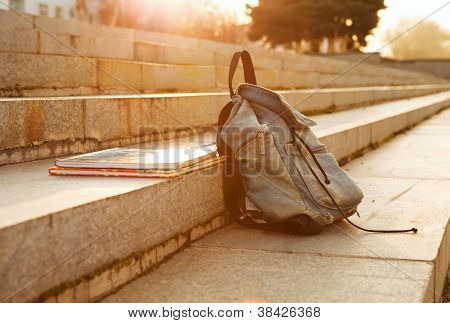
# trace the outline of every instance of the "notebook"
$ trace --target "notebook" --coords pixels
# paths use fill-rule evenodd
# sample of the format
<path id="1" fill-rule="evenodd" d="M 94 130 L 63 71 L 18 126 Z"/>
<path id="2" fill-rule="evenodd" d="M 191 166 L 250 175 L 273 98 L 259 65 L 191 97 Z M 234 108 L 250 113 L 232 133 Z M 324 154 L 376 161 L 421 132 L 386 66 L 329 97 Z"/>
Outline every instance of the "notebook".
<path id="1" fill-rule="evenodd" d="M 191 148 L 169 148 L 165 149 L 137 148 L 114 148 L 56 160 L 56 166 L 63 168 L 96 169 L 119 169 L 142 170 L 177 170 L 191 166 L 203 161 L 217 157 L 217 151 L 215 143 Z"/>
<path id="2" fill-rule="evenodd" d="M 61 167 L 57 166 L 49 168 L 49 175 L 68 176 L 94 176 L 117 177 L 153 178 L 172 178 L 198 171 L 211 168 L 221 163 L 225 160 L 225 157 L 214 157 L 180 169 L 165 170 L 149 169 L 145 170 L 139 169 L 101 168 L 81 168 Z"/>

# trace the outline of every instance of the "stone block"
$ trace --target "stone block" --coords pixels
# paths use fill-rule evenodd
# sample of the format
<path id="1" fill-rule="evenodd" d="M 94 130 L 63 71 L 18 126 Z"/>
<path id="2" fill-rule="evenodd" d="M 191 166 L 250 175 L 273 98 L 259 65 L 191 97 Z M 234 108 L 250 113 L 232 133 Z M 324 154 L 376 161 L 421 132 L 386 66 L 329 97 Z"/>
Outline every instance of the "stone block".
<path id="1" fill-rule="evenodd" d="M 2 134 L 0 137 L 0 148 L 5 149 L 23 146 L 27 144 L 26 134 L 25 117 L 25 111 L 22 107 L 21 103 L 18 99 L 17 101 L 0 101 L 0 118 L 3 122 L 0 122 L 0 133 Z"/>
<path id="2" fill-rule="evenodd" d="M 66 88 L 93 87 L 97 87 L 97 79 L 95 62 L 84 58 L 25 54 L 0 54 L 0 64 L 2 67 L 2 72 L 0 75 L 0 88 L 16 88 L 20 89 L 35 88 Z"/>
<path id="3" fill-rule="evenodd" d="M 342 130 L 337 130 L 341 127 L 337 126 L 335 130 L 332 130 L 330 135 L 322 135 L 319 131 L 318 135 L 320 136 L 320 141 L 326 145 L 328 149 L 334 156 L 338 161 L 344 158 L 351 156 L 371 144 L 371 138 L 370 125 L 362 125 L 360 126 L 351 126 L 346 129 L 342 126 Z"/>
<path id="4" fill-rule="evenodd" d="M 41 159 L 45 159 L 53 157 L 53 153 L 52 151 L 49 147 L 50 145 L 46 143 L 42 143 L 44 144 L 39 145 L 38 158 Z"/>
<path id="5" fill-rule="evenodd" d="M 358 91 L 354 91 L 354 99 L 351 105 L 356 106 L 360 106 L 363 104 L 368 104 L 372 103 L 376 101 L 376 95 L 375 97 L 376 90 L 373 90 L 369 88 L 370 89 L 362 89 Z"/>
<path id="6" fill-rule="evenodd" d="M 10 159 L 7 151 L 5 150 L 0 150 L 0 166 L 6 165 L 9 164 Z"/>
<path id="7" fill-rule="evenodd" d="M 215 217 L 211 222 L 211 226 L 212 230 L 215 230 L 220 228 L 224 225 L 222 223 L 222 219 L 223 217 L 221 216 L 217 216 L 219 217 Z"/>
<path id="8" fill-rule="evenodd" d="M 78 56 L 77 50 L 73 41 L 74 37 L 69 35 L 55 34 L 50 34 L 41 31 L 39 34 L 39 54 L 55 55 Z"/>
<path id="9" fill-rule="evenodd" d="M 39 157 L 39 147 L 37 146 L 31 146 L 33 147 L 28 147 L 22 148 L 24 151 L 24 160 L 25 162 L 37 160 Z"/>
<path id="10" fill-rule="evenodd" d="M 0 113 L 7 122 L 3 123 L 0 129 L 5 135 L 1 137 L 0 147 L 7 148 L 29 146 L 35 144 L 39 144 L 46 141 L 62 141 L 70 139 L 79 139 L 83 138 L 82 115 L 82 100 L 19 100 L 5 101 L 0 104 Z"/>
<path id="11" fill-rule="evenodd" d="M 319 74 L 311 72 L 302 73 L 291 71 L 281 70 L 283 71 L 279 71 L 279 86 L 282 88 L 314 88 L 318 87 L 319 83 Z"/>
<path id="12" fill-rule="evenodd" d="M 442 295 L 445 285 L 450 278 L 447 274 L 449 270 L 450 258 L 448 246 L 449 242 L 449 238 L 450 224 L 448 223 L 443 233 L 437 237 L 442 239 L 437 256 L 435 260 L 435 271 L 434 273 L 435 279 L 434 283 L 435 287 L 435 293 L 434 302 L 442 302 Z"/>
<path id="13" fill-rule="evenodd" d="M 224 89 L 228 89 L 228 80 L 229 68 L 225 66 L 217 66 L 215 67 L 216 75 L 216 87 L 219 88 Z M 239 67 L 238 67 L 234 76 L 233 80 L 233 84 L 236 88 L 237 85 L 245 82 L 243 68 Z"/>
<path id="14" fill-rule="evenodd" d="M 433 269 L 431 264 L 418 262 L 393 260 L 389 266 L 384 260 L 335 257 L 329 257 L 300 253 L 276 253 L 251 250 L 243 250 L 204 248 L 190 248 L 176 256 L 168 263 L 162 265 L 150 274 L 140 278 L 126 286 L 117 293 L 106 298 L 105 302 L 246 302 L 256 299 L 263 302 L 421 302 L 426 288 L 421 285 L 426 284 L 432 274 Z M 292 279 L 292 277 L 308 277 L 308 279 Z M 411 278 L 419 283 L 411 283 Z M 342 272 L 347 273 L 343 279 Z"/>
<path id="15" fill-rule="evenodd" d="M 84 130 L 85 138 L 97 140 L 101 142 L 107 140 L 122 138 L 130 135 L 130 131 L 131 123 L 129 117 L 130 114 L 129 109 L 122 100 L 106 99 L 88 99 L 85 101 L 84 114 Z"/>
<path id="16" fill-rule="evenodd" d="M 135 93 L 141 91 L 143 88 L 142 71 L 143 67 L 142 64 L 134 62 L 119 61 L 115 60 L 99 59 L 98 62 L 98 82 L 100 90 L 123 90 Z"/>
<path id="17" fill-rule="evenodd" d="M 408 127 L 407 120 L 407 115 L 405 114 L 389 117 L 374 123 L 371 126 L 371 135 L 373 144 L 380 144 L 384 142 L 384 140 L 389 139 L 393 135 L 398 132 Z"/>
<path id="18" fill-rule="evenodd" d="M 12 164 L 25 162 L 25 155 L 23 150 L 21 149 L 16 149 L 11 152 L 9 158 L 9 162 Z"/>
<path id="19" fill-rule="evenodd" d="M 430 106 L 425 109 L 416 109 L 410 112 L 407 117 L 407 121 L 408 126 L 413 126 L 417 124 L 425 119 L 431 115 L 432 115 L 437 112 L 441 109 L 445 107 L 447 106 L 445 105 L 439 104 L 435 104 Z"/>
<path id="20" fill-rule="evenodd" d="M 169 65 L 147 64 L 143 63 L 142 66 L 142 79 L 144 91 L 169 91 L 173 92 L 184 91 L 197 91 L 211 89 L 215 89 L 215 74 L 214 67 L 206 66 L 183 66 Z"/>
<path id="21" fill-rule="evenodd" d="M 262 54 L 258 54 L 252 55 L 252 58 L 254 63 L 254 67 L 258 69 L 266 69 L 281 70 L 283 67 L 283 62 L 281 59 L 271 56 L 270 53 L 266 53 Z M 231 56 L 229 53 L 229 61 L 231 61 Z"/>
<path id="22" fill-rule="evenodd" d="M 117 268 L 113 268 L 111 271 L 111 276 L 112 284 L 113 288 L 116 288 L 126 283 L 130 280 L 130 269 L 129 265 L 125 265 Z"/>
<path id="23" fill-rule="evenodd" d="M 189 234 L 181 234 L 177 237 L 178 249 L 184 248 L 183 247 L 187 246 L 187 245 L 189 241 Z"/>
<path id="24" fill-rule="evenodd" d="M 341 91 L 337 91 L 333 92 L 332 96 L 333 98 L 333 105 L 336 107 L 349 106 L 354 104 L 356 97 L 355 91 L 348 90 L 345 90 Z"/>
<path id="25" fill-rule="evenodd" d="M 314 57 L 312 60 L 313 63 L 315 63 L 315 71 L 319 73 L 330 74 L 339 74 L 343 72 L 347 69 L 352 65 L 352 63 L 339 61 L 338 60 L 334 60 L 327 58 L 318 57 Z"/>
<path id="26" fill-rule="evenodd" d="M 215 51 L 214 53 L 215 59 L 215 65 L 218 66 L 227 66 L 230 64 L 233 54 L 234 53 L 228 52 Z"/>
<path id="27" fill-rule="evenodd" d="M 163 61 L 160 63 L 171 64 L 194 65 L 214 65 L 215 63 L 214 52 L 201 49 L 189 48 L 178 47 L 168 46 L 162 46 L 163 57 Z"/>
<path id="28" fill-rule="evenodd" d="M 28 14 L 11 10 L 0 10 L 0 19 L 2 26 L 7 26 L 8 28 L 15 29 L 32 29 L 34 28 L 33 23 L 33 16 Z"/>
<path id="29" fill-rule="evenodd" d="M 135 42 L 135 59 L 139 61 L 164 64 L 187 65 L 214 65 L 215 61 L 214 52 L 195 48 L 178 47 L 170 45 L 146 42 Z"/>
<path id="30" fill-rule="evenodd" d="M 75 295 L 75 300 L 77 303 L 88 302 L 89 302 L 89 283 L 86 281 L 84 281 L 74 287 Z"/>
<path id="31" fill-rule="evenodd" d="M 363 84 L 360 84 L 360 79 L 356 76 L 344 73 L 342 74 L 336 74 L 335 77 L 331 77 L 330 81 L 332 82 L 326 87 L 347 87 L 360 86 Z M 370 85 L 378 85 L 380 84 L 376 82 L 372 82 L 374 83 Z"/>
<path id="32" fill-rule="evenodd" d="M 31 53 L 36 54 L 38 51 L 38 35 L 36 31 L 31 29 L 26 29 L 12 28 L 7 25 L 3 25 L 3 21 L 0 17 L 2 24 L 0 27 L 0 52 L 19 53 Z"/>
<path id="33" fill-rule="evenodd" d="M 192 229 L 190 233 L 190 239 L 191 241 L 195 241 L 201 238 L 207 234 L 208 230 L 206 225 L 201 225 Z"/>
<path id="34" fill-rule="evenodd" d="M 319 86 L 325 88 L 331 88 L 333 87 L 333 83 L 335 79 L 338 76 L 335 74 L 326 74 L 320 73 L 319 76 Z"/>
<path id="35" fill-rule="evenodd" d="M 178 243 L 177 239 L 171 239 L 156 247 L 156 252 L 157 262 L 161 262 L 164 259 L 178 250 Z"/>
<path id="36" fill-rule="evenodd" d="M 76 302 L 75 288 L 73 287 L 69 287 L 64 291 L 56 296 L 57 298 L 57 302 L 60 303 L 72 303 Z"/>
<path id="37" fill-rule="evenodd" d="M 66 100 L 53 100 L 43 101 L 41 107 L 43 115 L 43 141 L 61 141 L 83 139 L 84 137 L 83 124 L 83 101 L 76 99 L 68 99 Z M 29 105 L 34 101 L 26 101 L 27 106 Z M 30 125 L 28 128 L 32 128 Z"/>
<path id="38" fill-rule="evenodd" d="M 102 296 L 111 291 L 113 287 L 111 277 L 111 270 L 108 270 L 101 273 L 89 280 L 89 299 L 90 301 L 94 301 L 98 299 Z"/>
<path id="39" fill-rule="evenodd" d="M 283 60 L 283 70 L 289 71 L 304 72 L 315 72 L 315 65 L 309 57 L 304 55 L 286 55 L 286 56 Z"/>
<path id="40" fill-rule="evenodd" d="M 34 18 L 36 30 L 45 32 L 53 34 L 78 36 L 82 36 L 95 35 L 96 26 L 80 20 L 72 19 L 58 19 L 49 17 L 41 16 L 35 16 Z"/>
<path id="41" fill-rule="evenodd" d="M 289 103 L 293 105 L 296 104 L 295 110 L 296 109 L 301 112 L 315 112 L 316 114 L 321 111 L 325 112 L 328 108 L 329 109 L 333 107 L 333 102 L 332 100 L 333 96 L 333 92 L 325 90 L 319 90 L 316 94 L 315 90 L 310 90 L 306 91 L 281 91 L 282 94 Z"/>
<path id="42" fill-rule="evenodd" d="M 134 59 L 137 61 L 157 63 L 162 63 L 164 59 L 162 50 L 161 49 L 163 45 L 155 43 L 147 42 L 142 42 L 136 41 L 134 45 L 134 55 L 135 55 Z"/>
<path id="43" fill-rule="evenodd" d="M 279 81 L 279 71 L 272 69 L 256 69 L 256 75 L 257 83 L 264 87 L 271 89 L 274 89 L 282 87 Z"/>
<path id="44" fill-rule="evenodd" d="M 130 279 L 133 279 L 137 277 L 142 274 L 141 264 L 140 259 L 133 258 L 129 266 L 130 272 Z"/>
<path id="45" fill-rule="evenodd" d="M 161 107 L 162 105 L 157 102 L 146 102 L 145 113 L 145 124 L 152 125 L 162 128 L 184 128 L 200 126 L 214 126 L 217 120 L 220 111 L 219 111 L 226 99 L 223 99 L 223 103 L 219 98 L 222 96 L 214 95 L 202 95 L 198 96 L 191 96 L 185 98 L 182 109 L 180 106 L 180 100 L 176 97 L 168 97 L 164 99 L 164 108 L 163 112 L 159 109 L 155 109 L 154 106 Z"/>
<path id="46" fill-rule="evenodd" d="M 80 54 L 90 57 L 107 58 L 113 59 L 132 60 L 134 59 L 134 53 L 133 42 L 132 40 L 101 37 L 77 36 L 72 38 L 75 46 L 75 47 Z"/>
<path id="47" fill-rule="evenodd" d="M 144 254 L 141 260 L 141 264 L 142 272 L 145 272 L 154 266 L 157 262 L 156 252 L 156 248 L 152 248 Z"/>

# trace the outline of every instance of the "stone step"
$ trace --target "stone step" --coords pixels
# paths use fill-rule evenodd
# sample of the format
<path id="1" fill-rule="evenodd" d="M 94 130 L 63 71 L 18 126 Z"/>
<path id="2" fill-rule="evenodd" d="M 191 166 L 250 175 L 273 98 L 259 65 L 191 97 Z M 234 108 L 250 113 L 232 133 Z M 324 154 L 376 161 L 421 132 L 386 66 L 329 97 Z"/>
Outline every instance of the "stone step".
<path id="1" fill-rule="evenodd" d="M 400 84 L 413 78 L 415 79 L 416 84 L 431 82 L 445 82 L 444 80 L 427 74 L 408 71 L 404 70 L 400 74 L 398 69 L 392 69 L 376 68 L 365 63 L 356 64 L 339 60 L 331 59 L 327 57 L 321 57 L 305 55 L 297 55 L 289 52 L 281 53 L 264 50 L 257 48 L 250 48 L 255 68 L 258 69 L 269 69 L 286 71 L 286 73 L 296 72 L 300 72 L 307 76 L 309 72 L 319 74 L 319 85 L 324 84 L 337 75 L 344 72 L 351 76 L 357 76 L 350 85 L 393 84 Z M 228 67 L 233 51 L 246 49 L 242 45 L 232 50 L 211 50 L 200 47 L 182 47 L 174 45 L 168 45 L 163 42 L 155 42 L 135 41 L 134 46 L 134 61 L 152 62 L 164 64 L 209 65 L 213 65 L 221 67 Z"/>
<path id="2" fill-rule="evenodd" d="M 62 20 L 48 17 L 24 15 L 19 17 L 15 12 L 0 10 L 0 19 L 4 22 L 0 27 L 0 52 L 64 55 L 75 56 L 82 55 L 91 57 L 112 58 L 128 60 L 141 59 L 145 61 L 172 64 L 228 65 L 230 52 L 243 49 L 243 45 L 224 43 L 176 35 L 97 25 L 91 25 L 85 22 L 74 20 Z M 262 59 L 256 62 L 256 67 L 265 68 L 279 68 L 290 65 L 301 72 L 314 71 L 314 67 L 318 67 L 318 71 L 328 73 L 336 68 L 341 70 L 350 66 L 345 62 L 304 55 L 292 55 L 292 53 L 268 51 L 260 47 L 250 46 L 251 51 L 257 55 L 264 54 Z M 366 67 L 361 71 L 370 70 L 375 74 L 380 74 L 380 70 L 368 65 L 362 64 Z M 411 73 L 405 72 L 404 75 L 420 75 L 417 73 Z M 394 75 L 403 75 L 398 70 Z M 382 69 L 383 72 L 391 69 Z"/>
<path id="3" fill-rule="evenodd" d="M 4 135 L 0 136 L 0 165 L 17 163 L 92 151 L 113 147 L 190 135 L 210 130 L 215 126 L 220 110 L 229 99 L 229 93 L 183 93 L 181 94 L 163 94 L 69 97 L 0 99 L 0 132 Z M 292 104 L 304 100 L 297 106 L 298 110 L 309 115 L 335 111 L 385 101 L 424 95 L 450 89 L 450 84 L 430 85 L 344 88 L 285 91 L 279 92 Z"/>
<path id="4" fill-rule="evenodd" d="M 104 58 L 141 61 L 165 64 L 178 64 L 227 66 L 234 51 L 243 49 L 243 45 L 224 43 L 175 35 L 90 24 L 75 20 L 63 20 L 46 17 L 25 15 L 19 17 L 16 13 L 9 11 L 0 11 L 0 20 L 5 21 L 0 27 L 0 52 L 9 53 L 18 53 L 77 56 L 85 56 L 93 58 Z M 334 75 L 349 69 L 352 63 L 326 58 L 304 55 L 296 55 L 290 52 L 278 52 L 267 50 L 260 47 L 248 46 L 255 58 L 255 67 L 263 69 L 281 69 L 298 72 L 315 72 L 323 74 L 321 84 Z M 356 76 L 367 76 L 380 79 L 376 84 L 373 79 L 360 79 L 350 85 L 403 84 L 401 80 L 414 78 L 417 83 L 439 82 L 439 79 L 421 73 L 381 67 L 375 67 L 369 64 L 359 64 L 347 73 Z M 396 79 L 401 83 L 391 83 Z"/>
<path id="5" fill-rule="evenodd" d="M 372 234 L 360 231 L 343 221 L 327 227 L 317 236 L 303 237 L 253 230 L 233 224 L 198 241 L 151 272 L 134 281 L 103 301 L 108 302 L 146 303 L 185 302 L 266 302 L 270 303 L 351 302 L 440 302 L 450 259 L 449 237 L 450 225 L 450 207 L 448 201 L 448 193 L 450 189 L 450 155 L 441 152 L 450 149 L 450 109 L 397 137 L 387 144 L 344 166 L 366 194 L 360 208 L 361 218 L 352 220 L 365 227 L 388 229 L 413 226 L 419 229 L 418 234 Z"/>
<path id="6" fill-rule="evenodd" d="M 210 90 L 216 88 L 226 88 L 229 61 L 233 51 L 242 49 L 241 45 L 222 43 L 186 38 L 190 41 L 182 41 L 183 37 L 104 26 L 90 25 L 80 21 L 60 20 L 46 17 L 18 16 L 14 12 L 0 11 L 0 17 L 6 22 L 0 26 L 0 63 L 4 68 L 5 73 L 0 74 L 0 96 L 13 96 L 79 95 L 88 94 L 150 92 L 161 91 L 188 91 Z M 375 67 L 369 64 L 359 64 L 355 66 L 351 63 L 340 60 L 281 52 L 276 52 L 253 47 L 251 51 L 254 57 L 260 83 L 265 86 L 278 89 L 287 88 L 308 88 L 322 86 L 332 81 L 333 87 L 439 83 L 447 81 L 429 75 L 395 69 Z M 335 80 L 336 76 L 345 71 L 345 75 Z M 143 62 L 163 64 L 159 65 L 142 64 Z"/>
<path id="7" fill-rule="evenodd" d="M 225 225 L 227 221 L 222 200 L 220 166 L 207 172 L 195 173 L 179 178 L 168 180 L 145 179 L 57 177 L 47 176 L 47 169 L 55 161 L 50 159 L 0 167 L 0 274 L 1 280 L 0 299 L 4 301 L 44 300 L 51 301 L 91 301 L 96 300 L 145 272 L 175 252 L 186 247 L 208 232 Z M 339 160 L 345 160 L 436 113 L 450 104 L 450 91 L 408 100 L 399 100 L 367 107 L 315 116 L 321 126 L 315 132 Z M 184 138 L 184 144 L 192 144 L 199 139 Z M 369 239 L 374 235 L 365 235 Z"/>
<path id="8" fill-rule="evenodd" d="M 40 55 L 32 54 L 0 53 L 0 65 L 2 69 L 0 76 L 0 96 L 48 96 L 87 95 L 119 93 L 140 93 L 200 91 L 213 91 L 217 89 L 226 89 L 228 85 L 228 66 L 202 65 L 180 65 L 151 63 L 110 59 L 78 57 L 44 54 Z M 338 87 L 421 84 L 428 83 L 448 83 L 435 78 L 396 77 L 388 74 L 369 75 L 362 73 L 358 73 L 359 69 L 337 77 L 337 72 L 324 73 L 315 71 L 308 72 L 280 69 L 258 68 L 256 72 L 258 83 L 263 86 L 274 89 L 313 88 L 323 86 L 331 82 L 329 86 Z M 235 78 L 237 83 L 243 82 L 243 74 L 240 68 Z M 264 63 L 264 59 L 258 60 Z"/>

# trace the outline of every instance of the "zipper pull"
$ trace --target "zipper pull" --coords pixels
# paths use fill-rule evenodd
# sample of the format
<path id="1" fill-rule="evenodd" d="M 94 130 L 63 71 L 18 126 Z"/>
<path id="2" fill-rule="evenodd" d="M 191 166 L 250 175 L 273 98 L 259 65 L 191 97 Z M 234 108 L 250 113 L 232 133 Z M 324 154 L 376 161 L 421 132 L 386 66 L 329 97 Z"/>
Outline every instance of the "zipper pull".
<path id="1" fill-rule="evenodd" d="M 263 132 L 259 132 L 258 135 L 258 148 L 260 156 L 265 154 L 265 133 Z"/>

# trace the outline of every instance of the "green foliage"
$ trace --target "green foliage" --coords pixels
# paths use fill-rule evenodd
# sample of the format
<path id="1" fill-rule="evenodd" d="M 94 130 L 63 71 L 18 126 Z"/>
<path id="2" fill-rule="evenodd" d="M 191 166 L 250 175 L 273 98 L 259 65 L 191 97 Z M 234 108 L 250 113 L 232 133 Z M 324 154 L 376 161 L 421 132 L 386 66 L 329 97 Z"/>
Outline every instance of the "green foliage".
<path id="1" fill-rule="evenodd" d="M 249 32 L 249 39 L 254 40 L 262 39 L 274 46 L 279 45 L 289 46 L 293 43 L 298 43 L 303 40 L 316 44 L 324 38 L 334 39 L 338 38 L 347 40 L 349 49 L 356 48 L 366 45 L 365 38 L 377 24 L 379 19 L 377 12 L 385 7 L 383 0 L 278 0 L 260 0 L 259 6 L 255 7 L 248 6 L 252 20 Z"/>
<path id="2" fill-rule="evenodd" d="M 395 27 L 387 31 L 384 36 L 384 40 L 389 43 L 389 52 L 387 56 L 400 60 L 427 59 L 450 59 L 450 33 L 440 27 L 440 25 L 433 21 L 420 21 L 416 19 L 412 19 L 404 18 L 399 21 Z"/>

